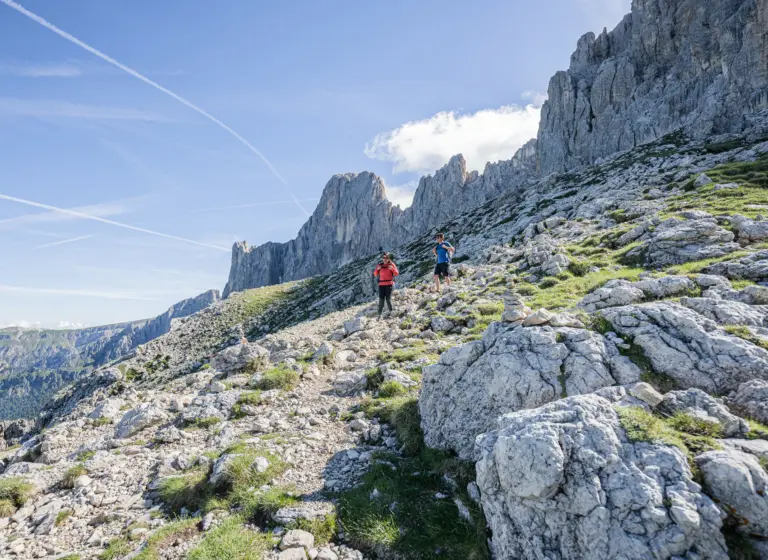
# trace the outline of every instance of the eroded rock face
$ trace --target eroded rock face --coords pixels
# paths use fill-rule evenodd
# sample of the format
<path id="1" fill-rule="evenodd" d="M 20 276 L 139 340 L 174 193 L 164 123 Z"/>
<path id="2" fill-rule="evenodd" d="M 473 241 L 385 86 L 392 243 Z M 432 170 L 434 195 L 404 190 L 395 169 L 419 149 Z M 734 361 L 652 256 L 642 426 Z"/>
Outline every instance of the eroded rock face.
<path id="1" fill-rule="evenodd" d="M 683 127 L 693 136 L 700 138 L 713 133 L 741 131 L 749 122 L 748 115 L 768 105 L 764 91 L 768 84 L 768 48 L 765 43 L 766 0 L 741 0 L 715 4 L 701 0 L 680 0 L 671 4 L 659 0 L 633 1 L 632 10 L 614 30 L 596 36 L 589 32 L 579 40 L 568 70 L 556 73 L 549 83 L 548 100 L 543 106 L 538 141 L 541 174 L 565 170 L 650 141 Z"/>
<path id="2" fill-rule="evenodd" d="M 224 373 L 232 373 L 244 371 L 254 371 L 264 366 L 268 363 L 270 352 L 256 343 L 235 344 L 219 352 L 213 361 L 213 366 L 218 370 Z"/>
<path id="3" fill-rule="evenodd" d="M 716 499 L 724 510 L 738 521 L 735 525 L 740 532 L 761 537 L 768 537 L 768 497 L 765 492 L 768 488 L 768 475 L 754 456 L 734 449 L 727 449 L 719 451 L 709 451 L 697 457 L 696 462 L 702 472 L 705 487 L 712 497 Z"/>
<path id="4" fill-rule="evenodd" d="M 685 263 L 691 261 L 723 256 L 740 249 L 740 245 L 734 242 L 734 234 L 719 226 L 714 218 L 707 218 L 684 220 L 672 218 L 660 223 L 650 235 L 649 239 L 639 246 L 629 251 L 626 256 L 643 262 L 649 266 L 659 267 Z"/>
<path id="5" fill-rule="evenodd" d="M 463 458 L 470 458 L 476 436 L 493 428 L 498 417 L 507 412 L 539 406 L 563 396 L 588 393 L 607 386 L 636 382 L 639 378 L 640 371 L 629 359 L 620 355 L 615 346 L 597 333 L 585 329 L 538 327 L 512 327 L 494 322 L 480 340 L 452 348 L 442 354 L 439 363 L 425 368 L 419 404 L 426 444 L 432 447 L 453 449 Z"/>
<path id="6" fill-rule="evenodd" d="M 168 415 L 162 410 L 156 406 L 150 403 L 143 403 L 125 413 L 116 427 L 115 434 L 115 438 L 124 438 L 129 437 L 148 427 L 162 423 L 168 419 Z"/>
<path id="7" fill-rule="evenodd" d="M 686 460 L 678 449 L 668 446 L 628 441 L 612 403 L 596 395 L 585 395 L 561 400 L 533 410 L 520 411 L 506 415 L 499 420 L 499 428 L 479 437 L 475 448 L 477 477 L 484 512 L 493 533 L 492 545 L 497 558 L 605 559 L 610 558 L 636 559 L 681 557 L 724 560 L 728 557 L 721 531 L 721 517 L 717 507 L 692 479 Z"/>
<path id="8" fill-rule="evenodd" d="M 764 250 L 755 252 L 735 260 L 712 264 L 705 269 L 708 274 L 712 274 L 724 276 L 734 279 L 745 279 L 760 282 L 768 280 L 768 251 Z"/>
<path id="9" fill-rule="evenodd" d="M 717 324 L 693 311 L 676 303 L 664 301 L 605 309 L 600 312 L 619 334 L 632 338 L 634 344 L 640 347 L 651 362 L 655 371 L 663 373 L 673 378 L 684 388 L 696 387 L 712 394 L 721 394 L 734 389 L 742 382 L 755 378 L 768 379 L 768 352 L 722 330 Z"/>
<path id="10" fill-rule="evenodd" d="M 735 412 L 745 417 L 752 418 L 762 423 L 768 423 L 768 382 L 761 379 L 755 379 L 744 383 L 740 384 L 735 392 L 730 395 L 727 402 L 730 408 Z"/>

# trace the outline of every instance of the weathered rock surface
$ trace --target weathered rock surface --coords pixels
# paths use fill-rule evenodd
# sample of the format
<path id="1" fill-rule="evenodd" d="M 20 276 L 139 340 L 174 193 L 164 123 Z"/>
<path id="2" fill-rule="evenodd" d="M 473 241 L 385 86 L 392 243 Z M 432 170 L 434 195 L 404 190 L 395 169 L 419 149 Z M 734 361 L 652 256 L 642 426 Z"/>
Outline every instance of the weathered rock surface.
<path id="1" fill-rule="evenodd" d="M 739 385 L 735 392 L 729 395 L 727 402 L 729 407 L 735 412 L 745 417 L 752 418 L 762 423 L 768 424 L 768 381 L 760 379 L 755 379 L 746 382 Z"/>
<path id="2" fill-rule="evenodd" d="M 425 368 L 419 404 L 426 443 L 431 447 L 455 449 L 462 458 L 470 458 L 476 436 L 494 427 L 496 419 L 502 414 L 520 409 L 537 407 L 563 396 L 589 393 L 606 386 L 636 382 L 639 378 L 639 369 L 627 358 L 620 355 L 618 349 L 599 334 L 584 329 L 540 327 L 511 327 L 494 322 L 485 333 L 482 340 L 455 347 L 442 354 L 438 364 Z"/>
<path id="3" fill-rule="evenodd" d="M 493 534 L 493 548 L 498 558 L 528 558 L 591 559 L 618 558 L 633 559 L 685 557 L 725 560 L 728 556 L 720 530 L 721 520 L 717 507 L 693 481 L 685 458 L 675 447 L 628 441 L 612 403 L 594 394 L 560 400 L 537 409 L 508 414 L 499 419 L 499 428 L 478 438 L 475 450 L 477 461 L 477 480 L 485 513 Z"/>
<path id="4" fill-rule="evenodd" d="M 600 311 L 618 333 L 631 338 L 634 344 L 640 347 L 651 362 L 654 370 L 672 377 L 684 388 L 695 387 L 713 394 L 722 394 L 737 387 L 739 383 L 756 378 L 768 378 L 768 352 L 722 330 L 714 322 L 679 304 L 670 302 L 654 302 L 644 304 L 610 308 Z"/>
<path id="5" fill-rule="evenodd" d="M 768 537 L 768 474 L 754 456 L 732 449 L 719 451 L 709 451 L 697 457 L 696 462 L 702 473 L 705 487 L 712 497 L 717 500 L 723 510 L 737 520 L 736 526 L 737 530 L 749 535 Z"/>
<path id="6" fill-rule="evenodd" d="M 542 174 L 566 170 L 659 138 L 682 127 L 692 136 L 701 138 L 713 133 L 741 131 L 748 126 L 751 114 L 768 107 L 768 48 L 765 42 L 766 0 L 745 0 L 714 4 L 700 0 L 679 0 L 671 4 L 657 0 L 633 2 L 632 11 L 612 32 L 605 31 L 598 36 L 588 33 L 580 39 L 567 71 L 557 73 L 550 81 L 547 102 L 543 105 L 538 140 L 539 163 Z"/>

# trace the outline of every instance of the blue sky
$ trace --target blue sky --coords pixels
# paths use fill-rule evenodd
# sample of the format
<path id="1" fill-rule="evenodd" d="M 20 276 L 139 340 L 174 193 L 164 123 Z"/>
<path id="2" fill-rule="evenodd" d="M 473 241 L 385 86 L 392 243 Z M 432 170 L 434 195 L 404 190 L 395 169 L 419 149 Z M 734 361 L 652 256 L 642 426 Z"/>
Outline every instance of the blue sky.
<path id="1" fill-rule="evenodd" d="M 52 24 L 195 104 L 232 128 L 266 156 L 286 182 L 281 182 L 265 163 L 228 132 L 171 97 L 102 60 L 4 4 L 0 6 L 0 323 L 51 326 L 93 325 L 155 316 L 174 302 L 226 283 L 232 242 L 244 238 L 251 244 L 292 239 L 306 218 L 291 196 L 311 212 L 327 180 L 335 173 L 370 170 L 384 177 L 394 200 L 405 203 L 419 176 L 444 164 L 453 152 L 463 151 L 471 166 L 481 168 L 485 161 L 510 157 L 518 145 L 535 134 L 539 105 L 551 74 L 565 67 L 581 33 L 613 27 L 629 9 L 629 0 L 520 0 L 464 2 L 445 0 L 370 2 L 296 2 L 167 0 L 25 0 L 20 4 Z"/>

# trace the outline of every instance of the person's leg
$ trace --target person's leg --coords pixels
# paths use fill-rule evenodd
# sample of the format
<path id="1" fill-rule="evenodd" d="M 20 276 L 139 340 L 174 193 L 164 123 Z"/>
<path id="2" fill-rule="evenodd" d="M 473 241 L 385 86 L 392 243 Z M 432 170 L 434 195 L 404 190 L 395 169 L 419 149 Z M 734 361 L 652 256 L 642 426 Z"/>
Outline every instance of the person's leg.
<path id="1" fill-rule="evenodd" d="M 384 288 L 383 286 L 379 286 L 379 294 L 378 313 L 378 317 L 380 318 L 382 314 L 384 306 L 385 300 L 385 293 L 383 289 Z"/>
<path id="2" fill-rule="evenodd" d="M 393 288 L 393 286 L 389 286 L 386 295 L 386 301 L 388 308 L 390 314 L 393 310 L 391 299 Z"/>
<path id="3" fill-rule="evenodd" d="M 446 264 L 445 269 L 445 273 L 444 277 L 446 285 L 449 287 L 451 286 L 451 278 L 448 264 Z"/>
<path id="4" fill-rule="evenodd" d="M 440 284 L 439 275 L 435 274 L 434 277 L 434 288 L 436 292 L 439 292 L 440 290 Z"/>

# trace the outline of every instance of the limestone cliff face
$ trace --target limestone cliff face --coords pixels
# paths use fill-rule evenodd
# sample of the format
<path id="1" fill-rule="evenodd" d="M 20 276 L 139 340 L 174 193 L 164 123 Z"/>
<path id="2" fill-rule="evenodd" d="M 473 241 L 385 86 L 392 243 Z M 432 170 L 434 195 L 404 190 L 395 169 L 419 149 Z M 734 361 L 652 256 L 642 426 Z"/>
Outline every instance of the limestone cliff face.
<path id="1" fill-rule="evenodd" d="M 482 175 L 467 171 L 463 156 L 454 156 L 445 167 L 421 179 L 412 206 L 403 211 L 387 202 L 381 179 L 370 173 L 338 175 L 327 184 L 318 208 L 293 241 L 283 244 L 270 243 L 251 249 L 243 242 L 234 246 L 229 281 L 224 293 L 322 274 L 350 261 L 376 252 L 380 246 L 391 247 L 402 245 L 481 204 L 504 193 L 523 190 L 530 181 L 554 172 L 561 172 L 592 163 L 602 157 L 647 143 L 681 128 L 694 138 L 749 129 L 762 136 L 768 133 L 768 0 L 634 0 L 631 13 L 610 33 L 586 34 L 579 40 L 568 70 L 555 73 L 549 84 L 549 100 L 543 105 L 538 137 L 525 145 L 510 160 L 487 164 Z"/>
<path id="2" fill-rule="evenodd" d="M 589 32 L 579 40 L 568 70 L 556 73 L 550 81 L 547 101 L 543 106 L 538 138 L 540 172 L 544 175 L 592 163 L 599 158 L 649 142 L 682 127 L 696 139 L 722 132 L 738 132 L 750 127 L 749 116 L 768 108 L 768 0 L 634 0 L 632 10 L 611 33 L 605 31 L 597 37 Z"/>
<path id="3" fill-rule="evenodd" d="M 480 204 L 501 194 L 510 183 L 520 183 L 535 172 L 535 140 L 523 146 L 514 159 L 487 165 L 483 175 L 468 171 L 463 155 L 454 156 L 449 163 L 434 174 L 421 178 L 411 206 L 405 210 L 393 205 L 386 197 L 384 183 L 379 177 L 371 173 L 336 175 L 327 184 L 317 208 L 301 229 L 295 239 L 283 244 L 268 243 L 252 248 L 242 241 L 234 245 L 229 280 L 224 292 L 224 297 L 236 291 L 328 273 L 339 266 L 377 252 L 381 247 L 390 248 L 403 244 Z"/>

